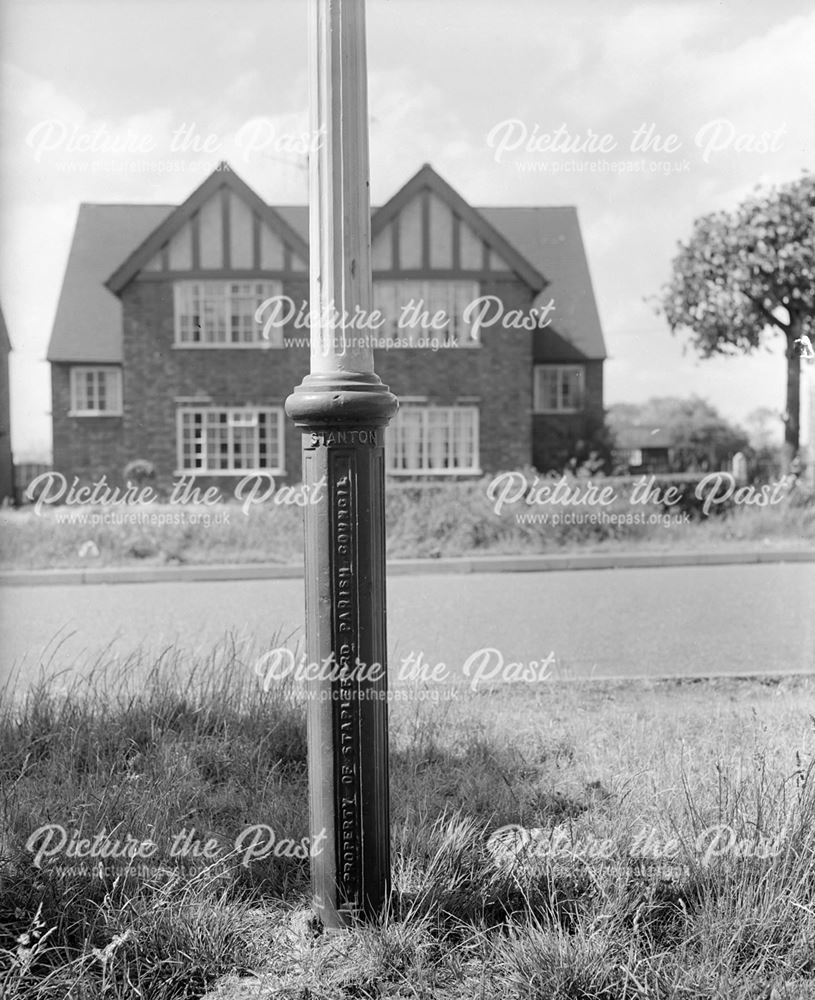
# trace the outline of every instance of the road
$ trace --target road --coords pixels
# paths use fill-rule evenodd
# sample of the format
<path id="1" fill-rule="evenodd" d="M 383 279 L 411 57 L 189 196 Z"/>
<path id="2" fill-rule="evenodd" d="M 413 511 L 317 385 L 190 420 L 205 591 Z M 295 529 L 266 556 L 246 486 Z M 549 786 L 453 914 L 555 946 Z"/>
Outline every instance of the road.
<path id="1" fill-rule="evenodd" d="M 815 564 L 768 564 L 760 565 L 659 568 L 546 573 L 394 576 L 389 580 L 389 645 L 392 672 L 411 652 L 431 666 L 444 662 L 449 679 L 472 677 L 474 653 L 491 647 L 482 675 L 504 663 L 548 662 L 550 676 L 656 676 L 795 671 L 815 672 L 815 628 L 811 597 L 815 589 Z M 32 677 L 41 663 L 83 671 L 97 658 L 126 657 L 138 645 L 157 651 L 174 642 L 189 650 L 205 653 L 230 630 L 242 638 L 253 637 L 264 650 L 278 644 L 274 634 L 301 637 L 303 582 L 299 579 L 260 581 L 9 587 L 0 588 L 0 683 L 13 672 L 25 680 Z"/>

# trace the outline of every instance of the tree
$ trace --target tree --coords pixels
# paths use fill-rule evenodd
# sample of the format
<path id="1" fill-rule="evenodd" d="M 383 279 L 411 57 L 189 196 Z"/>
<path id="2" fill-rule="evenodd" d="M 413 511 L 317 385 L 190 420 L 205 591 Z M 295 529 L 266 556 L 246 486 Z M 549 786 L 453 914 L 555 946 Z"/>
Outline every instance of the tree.
<path id="1" fill-rule="evenodd" d="M 758 407 L 745 417 L 751 451 L 750 462 L 754 474 L 758 479 L 766 481 L 778 478 L 784 469 L 784 458 L 783 447 L 784 427 L 782 415 L 767 407 Z"/>
<path id="2" fill-rule="evenodd" d="M 673 333 L 684 328 L 692 333 L 694 345 L 703 357 L 750 352 L 762 345 L 769 331 L 780 331 L 786 339 L 787 379 L 785 425 L 785 456 L 788 465 L 798 453 L 800 432 L 800 369 L 802 356 L 809 356 L 809 345 L 815 323 L 815 175 L 805 173 L 799 180 L 753 195 L 731 212 L 719 211 L 697 219 L 688 243 L 679 242 L 679 252 L 673 261 L 671 278 L 660 294 L 657 311 L 664 314 Z"/>
<path id="3" fill-rule="evenodd" d="M 777 447 L 783 437 L 783 419 L 777 412 L 768 407 L 762 406 L 751 411 L 744 420 L 750 439 L 750 446 L 755 450 Z M 781 435 L 779 438 L 779 428 L 781 428 Z"/>
<path id="4" fill-rule="evenodd" d="M 655 397 L 642 404 L 621 403 L 609 407 L 607 418 L 609 426 L 615 434 L 623 430 L 634 428 L 664 431 L 670 439 L 672 456 L 678 471 L 710 467 L 718 469 L 727 468 L 734 454 L 745 449 L 749 439 L 742 429 L 729 423 L 714 407 L 698 396 L 685 399 L 670 397 Z"/>

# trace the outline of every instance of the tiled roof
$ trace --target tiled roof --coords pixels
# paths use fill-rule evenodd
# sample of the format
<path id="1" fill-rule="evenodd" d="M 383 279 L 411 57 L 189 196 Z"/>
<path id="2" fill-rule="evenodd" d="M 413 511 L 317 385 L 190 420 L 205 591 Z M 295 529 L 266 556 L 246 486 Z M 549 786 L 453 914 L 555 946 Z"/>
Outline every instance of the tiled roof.
<path id="1" fill-rule="evenodd" d="M 122 358 L 122 313 L 120 300 L 106 288 L 104 283 L 113 271 L 163 220 L 175 207 L 169 205 L 97 204 L 82 203 L 80 207 L 47 355 L 48 361 L 120 362 Z"/>
<path id="2" fill-rule="evenodd" d="M 636 425 L 622 428 L 616 431 L 615 436 L 617 448 L 624 449 L 669 448 L 674 445 L 674 439 L 670 432 L 666 429 L 641 425 Z"/>
<path id="3" fill-rule="evenodd" d="M 495 207 L 478 209 L 516 248 L 536 266 L 549 282 L 539 297 L 543 303 L 553 299 L 556 307 L 552 314 L 552 329 L 569 341 L 588 359 L 604 359 L 607 355 L 576 208 L 572 206 L 560 207 Z"/>
<path id="4" fill-rule="evenodd" d="M 0 351 L 7 353 L 12 349 L 9 336 L 2 309 L 0 307 Z"/>

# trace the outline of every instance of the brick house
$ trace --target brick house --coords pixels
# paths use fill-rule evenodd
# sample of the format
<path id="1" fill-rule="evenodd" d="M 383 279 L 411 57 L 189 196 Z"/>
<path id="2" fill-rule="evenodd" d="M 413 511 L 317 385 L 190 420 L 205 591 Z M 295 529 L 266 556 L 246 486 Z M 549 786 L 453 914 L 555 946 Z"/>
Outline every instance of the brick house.
<path id="1" fill-rule="evenodd" d="M 124 465 L 137 458 L 153 462 L 158 483 L 166 487 L 185 473 L 226 490 L 247 472 L 265 470 L 282 479 L 300 479 L 300 434 L 284 416 L 283 401 L 308 370 L 308 209 L 304 206 L 270 206 L 223 163 L 181 205 L 81 204 L 48 352 L 51 367 L 54 469 L 91 483 L 105 473 L 109 483 L 121 482 Z M 400 398 L 402 408 L 389 429 L 388 472 L 395 477 L 463 477 L 532 465 L 542 470 L 558 467 L 603 424 L 603 339 L 575 208 L 473 208 L 427 164 L 384 205 L 372 211 L 373 306 L 380 311 L 375 358 L 377 374 Z M 444 328 L 433 332 L 420 324 L 419 310 L 447 319 Z"/>

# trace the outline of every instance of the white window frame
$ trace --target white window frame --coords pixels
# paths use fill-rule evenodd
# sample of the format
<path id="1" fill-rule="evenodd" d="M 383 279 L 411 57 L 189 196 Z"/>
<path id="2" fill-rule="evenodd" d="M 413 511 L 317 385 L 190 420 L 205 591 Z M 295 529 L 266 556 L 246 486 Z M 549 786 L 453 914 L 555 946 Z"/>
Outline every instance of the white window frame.
<path id="1" fill-rule="evenodd" d="M 282 295 L 282 284 L 281 280 L 259 279 L 199 279 L 173 282 L 174 304 L 174 347 L 181 349 L 259 349 L 282 348 L 284 343 L 282 327 L 270 327 L 269 337 L 264 337 L 265 324 L 256 318 L 256 311 L 266 299 Z M 184 316 L 195 316 L 196 294 L 199 310 L 203 311 L 206 304 L 211 304 L 213 317 L 221 311 L 225 340 L 206 339 L 196 340 L 182 330 Z M 251 311 L 253 339 L 225 339 L 234 337 L 232 303 L 237 300 L 242 303 L 253 300 Z M 233 292 L 233 286 L 243 286 L 244 292 Z M 207 332 L 198 325 L 202 335 Z M 238 312 L 239 318 L 245 315 Z"/>
<path id="2" fill-rule="evenodd" d="M 479 297 L 480 287 L 478 282 L 467 279 L 402 279 L 376 278 L 373 283 L 373 308 L 381 311 L 386 321 L 373 333 L 378 339 L 387 338 L 403 342 L 400 346 L 408 347 L 415 346 L 417 342 L 430 340 L 445 341 L 451 332 L 456 338 L 455 348 L 477 348 L 481 346 L 480 339 L 472 336 L 469 326 L 464 322 L 463 313 L 467 305 Z M 399 326 L 398 322 L 403 310 L 412 300 L 417 304 L 421 300 L 421 311 L 428 314 L 429 320 L 439 311 L 444 311 L 448 318 L 448 325 L 441 329 Z"/>
<path id="3" fill-rule="evenodd" d="M 479 429 L 480 419 L 478 406 L 436 406 L 403 400 L 401 407 L 387 429 L 386 450 L 388 474 L 394 476 L 456 476 L 481 474 Z M 434 464 L 431 437 L 431 421 L 434 416 L 448 421 L 447 431 L 455 433 L 454 423 L 456 416 L 469 415 L 473 421 L 469 429 L 472 442 L 471 451 L 473 462 L 468 465 L 439 466 Z M 407 413 L 412 418 L 421 413 L 420 421 L 419 466 L 396 466 L 406 448 L 406 443 L 396 438 L 403 430 L 401 423 L 407 419 Z M 449 453 L 450 447 L 449 438 L 444 448 Z"/>
<path id="4" fill-rule="evenodd" d="M 70 405 L 68 416 L 77 417 L 122 416 L 122 371 L 119 366 L 107 365 L 85 365 L 83 366 L 70 366 Z M 86 380 L 89 375 L 96 376 L 93 392 L 94 401 L 98 401 L 99 395 L 98 381 L 103 375 L 108 381 L 104 396 L 113 400 L 113 405 L 102 408 L 88 405 L 87 386 L 82 386 L 79 379 Z"/>
<path id="5" fill-rule="evenodd" d="M 574 413 L 583 412 L 585 405 L 585 391 L 586 369 L 584 364 L 536 364 L 533 370 L 533 408 L 535 413 Z M 577 406 L 568 406 L 564 403 L 566 379 L 576 373 L 579 377 L 580 390 Z M 555 393 L 556 397 L 554 406 L 545 406 L 543 381 L 545 374 L 554 374 L 556 379 Z"/>
<path id="6" fill-rule="evenodd" d="M 285 423 L 283 407 L 234 407 L 181 405 L 177 407 L 176 418 L 177 476 L 190 474 L 204 476 L 245 476 L 263 472 L 273 475 L 285 474 Z M 251 467 L 234 467 L 234 457 L 236 438 L 234 431 L 252 427 L 258 427 L 263 413 L 271 421 L 275 421 L 277 426 L 277 446 L 274 466 L 263 466 L 256 464 Z M 207 436 L 207 422 L 226 413 L 227 443 L 230 465 L 225 468 L 210 468 L 207 464 L 208 457 Z M 200 442 L 190 441 L 189 454 L 202 459 L 202 465 L 185 465 L 185 415 L 202 415 L 203 436 Z M 259 438 L 254 445 L 255 456 L 259 456 Z"/>

